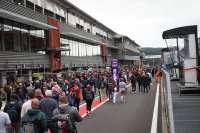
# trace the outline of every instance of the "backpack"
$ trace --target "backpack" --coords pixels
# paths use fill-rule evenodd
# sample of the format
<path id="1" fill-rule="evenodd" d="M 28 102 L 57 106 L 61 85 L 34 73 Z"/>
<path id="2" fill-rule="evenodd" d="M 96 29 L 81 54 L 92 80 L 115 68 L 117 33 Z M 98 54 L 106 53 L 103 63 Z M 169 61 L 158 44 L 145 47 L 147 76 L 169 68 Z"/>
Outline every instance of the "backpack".
<path id="1" fill-rule="evenodd" d="M 18 119 L 17 116 L 18 118 L 18 114 L 16 108 L 16 103 L 12 104 L 14 103 L 9 103 L 7 107 L 6 112 L 8 114 L 11 121 Z"/>
<path id="2" fill-rule="evenodd" d="M 24 118 L 23 116 L 21 120 L 22 126 L 22 132 L 25 133 L 39 133 L 39 128 L 37 120 L 37 115 L 30 116 L 26 114 L 25 114 Z"/>
<path id="3" fill-rule="evenodd" d="M 54 90 L 54 94 L 57 98 L 58 96 L 59 98 L 60 94 L 58 91 Z"/>
<path id="4" fill-rule="evenodd" d="M 78 90 L 73 90 L 72 94 L 71 95 L 72 98 L 78 98 Z"/>
<path id="5" fill-rule="evenodd" d="M 60 131 L 68 133 L 72 133 L 75 129 L 72 122 L 71 121 L 70 114 L 69 114 L 72 107 L 68 107 L 68 109 L 62 107 L 58 107 L 56 110 L 56 111 L 58 114 L 53 116 L 52 119 L 54 123 L 54 125 L 57 131 L 58 129 L 59 133 Z"/>
<path id="6" fill-rule="evenodd" d="M 93 99 L 93 96 L 91 91 L 86 91 L 86 100 L 91 99 Z"/>
<path id="7" fill-rule="evenodd" d="M 105 87 L 105 82 L 103 81 L 101 81 L 100 84 L 101 89 L 104 89 Z"/>

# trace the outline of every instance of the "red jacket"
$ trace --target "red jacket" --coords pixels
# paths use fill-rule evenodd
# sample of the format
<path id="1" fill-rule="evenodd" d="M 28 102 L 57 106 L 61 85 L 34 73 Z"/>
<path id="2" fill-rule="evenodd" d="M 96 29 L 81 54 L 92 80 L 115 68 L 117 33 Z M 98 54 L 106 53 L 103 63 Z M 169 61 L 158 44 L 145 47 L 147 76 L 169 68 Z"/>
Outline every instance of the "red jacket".
<path id="1" fill-rule="evenodd" d="M 75 90 L 77 91 L 77 95 L 76 95 L 79 100 L 81 99 L 81 92 L 80 88 L 76 85 L 73 85 L 75 86 L 71 88 L 70 91 L 70 97 Z"/>

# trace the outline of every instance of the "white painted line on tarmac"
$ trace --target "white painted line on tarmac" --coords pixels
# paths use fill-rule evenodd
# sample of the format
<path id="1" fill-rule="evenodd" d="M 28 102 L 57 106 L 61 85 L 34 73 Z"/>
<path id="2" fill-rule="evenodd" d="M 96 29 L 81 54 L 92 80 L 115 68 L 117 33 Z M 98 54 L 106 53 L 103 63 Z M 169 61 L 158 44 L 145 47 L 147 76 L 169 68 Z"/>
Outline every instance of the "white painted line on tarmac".
<path id="1" fill-rule="evenodd" d="M 110 99 L 106 99 L 105 101 L 96 106 L 97 107 L 92 108 L 91 112 L 92 112 L 96 109 L 101 106 L 109 100 Z M 86 116 L 87 114 L 86 113 L 82 115 L 82 118 Z"/>
<path id="2" fill-rule="evenodd" d="M 97 108 L 101 106 L 109 100 L 110 99 L 106 99 L 105 101 L 96 106 L 97 107 L 92 108 L 91 112 L 92 112 L 97 109 Z M 86 113 L 82 115 L 82 118 L 84 118 L 87 114 Z M 79 106 L 81 107 L 87 104 L 85 103 Z M 128 84 L 127 87 L 128 87 L 132 84 Z M 99 98 L 99 97 L 98 95 L 95 99 Z M 119 93 L 118 91 L 117 95 Z"/>
<path id="3" fill-rule="evenodd" d="M 86 103 L 85 101 L 84 103 L 79 106 L 79 108 L 87 104 Z M 95 100 L 100 97 L 99 96 L 95 97 L 94 101 Z"/>
<path id="4" fill-rule="evenodd" d="M 153 115 L 151 129 L 151 133 L 157 133 L 157 124 L 158 114 L 158 110 L 159 96 L 159 88 L 160 84 L 157 84 L 157 88 L 155 101 Z"/>
<path id="5" fill-rule="evenodd" d="M 80 105 L 79 108 L 87 104 L 85 103 L 84 103 Z M 131 86 L 131 84 L 128 84 L 127 87 Z M 96 99 L 100 97 L 98 96 L 96 97 L 94 98 Z M 118 91 L 117 94 L 119 93 Z"/>

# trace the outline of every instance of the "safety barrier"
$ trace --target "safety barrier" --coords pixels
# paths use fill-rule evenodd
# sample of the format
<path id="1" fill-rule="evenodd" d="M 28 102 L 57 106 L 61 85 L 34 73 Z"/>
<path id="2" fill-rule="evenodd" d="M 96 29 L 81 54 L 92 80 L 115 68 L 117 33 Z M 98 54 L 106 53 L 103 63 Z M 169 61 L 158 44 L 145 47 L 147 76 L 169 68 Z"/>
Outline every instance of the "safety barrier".
<path id="1" fill-rule="evenodd" d="M 165 105 L 166 113 L 168 128 L 169 132 L 171 133 L 175 133 L 174 122 L 173 108 L 172 103 L 172 99 L 171 86 L 171 82 L 169 72 L 168 72 L 165 70 L 163 70 L 162 73 L 162 82 L 161 87 L 163 87 L 164 93 L 164 98 L 165 102 L 164 100 Z"/>

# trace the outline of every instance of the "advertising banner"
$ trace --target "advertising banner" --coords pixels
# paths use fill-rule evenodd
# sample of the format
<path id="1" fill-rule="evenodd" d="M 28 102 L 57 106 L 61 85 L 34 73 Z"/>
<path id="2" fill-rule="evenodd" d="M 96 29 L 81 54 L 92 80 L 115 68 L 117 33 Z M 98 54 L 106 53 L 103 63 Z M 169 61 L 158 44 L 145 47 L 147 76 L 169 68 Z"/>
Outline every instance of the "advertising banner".
<path id="1" fill-rule="evenodd" d="M 112 79 L 114 79 L 118 86 L 119 81 L 119 77 L 118 64 L 118 60 L 116 59 L 112 59 L 111 64 L 111 65 Z M 119 91 L 119 89 L 116 90 Z"/>

